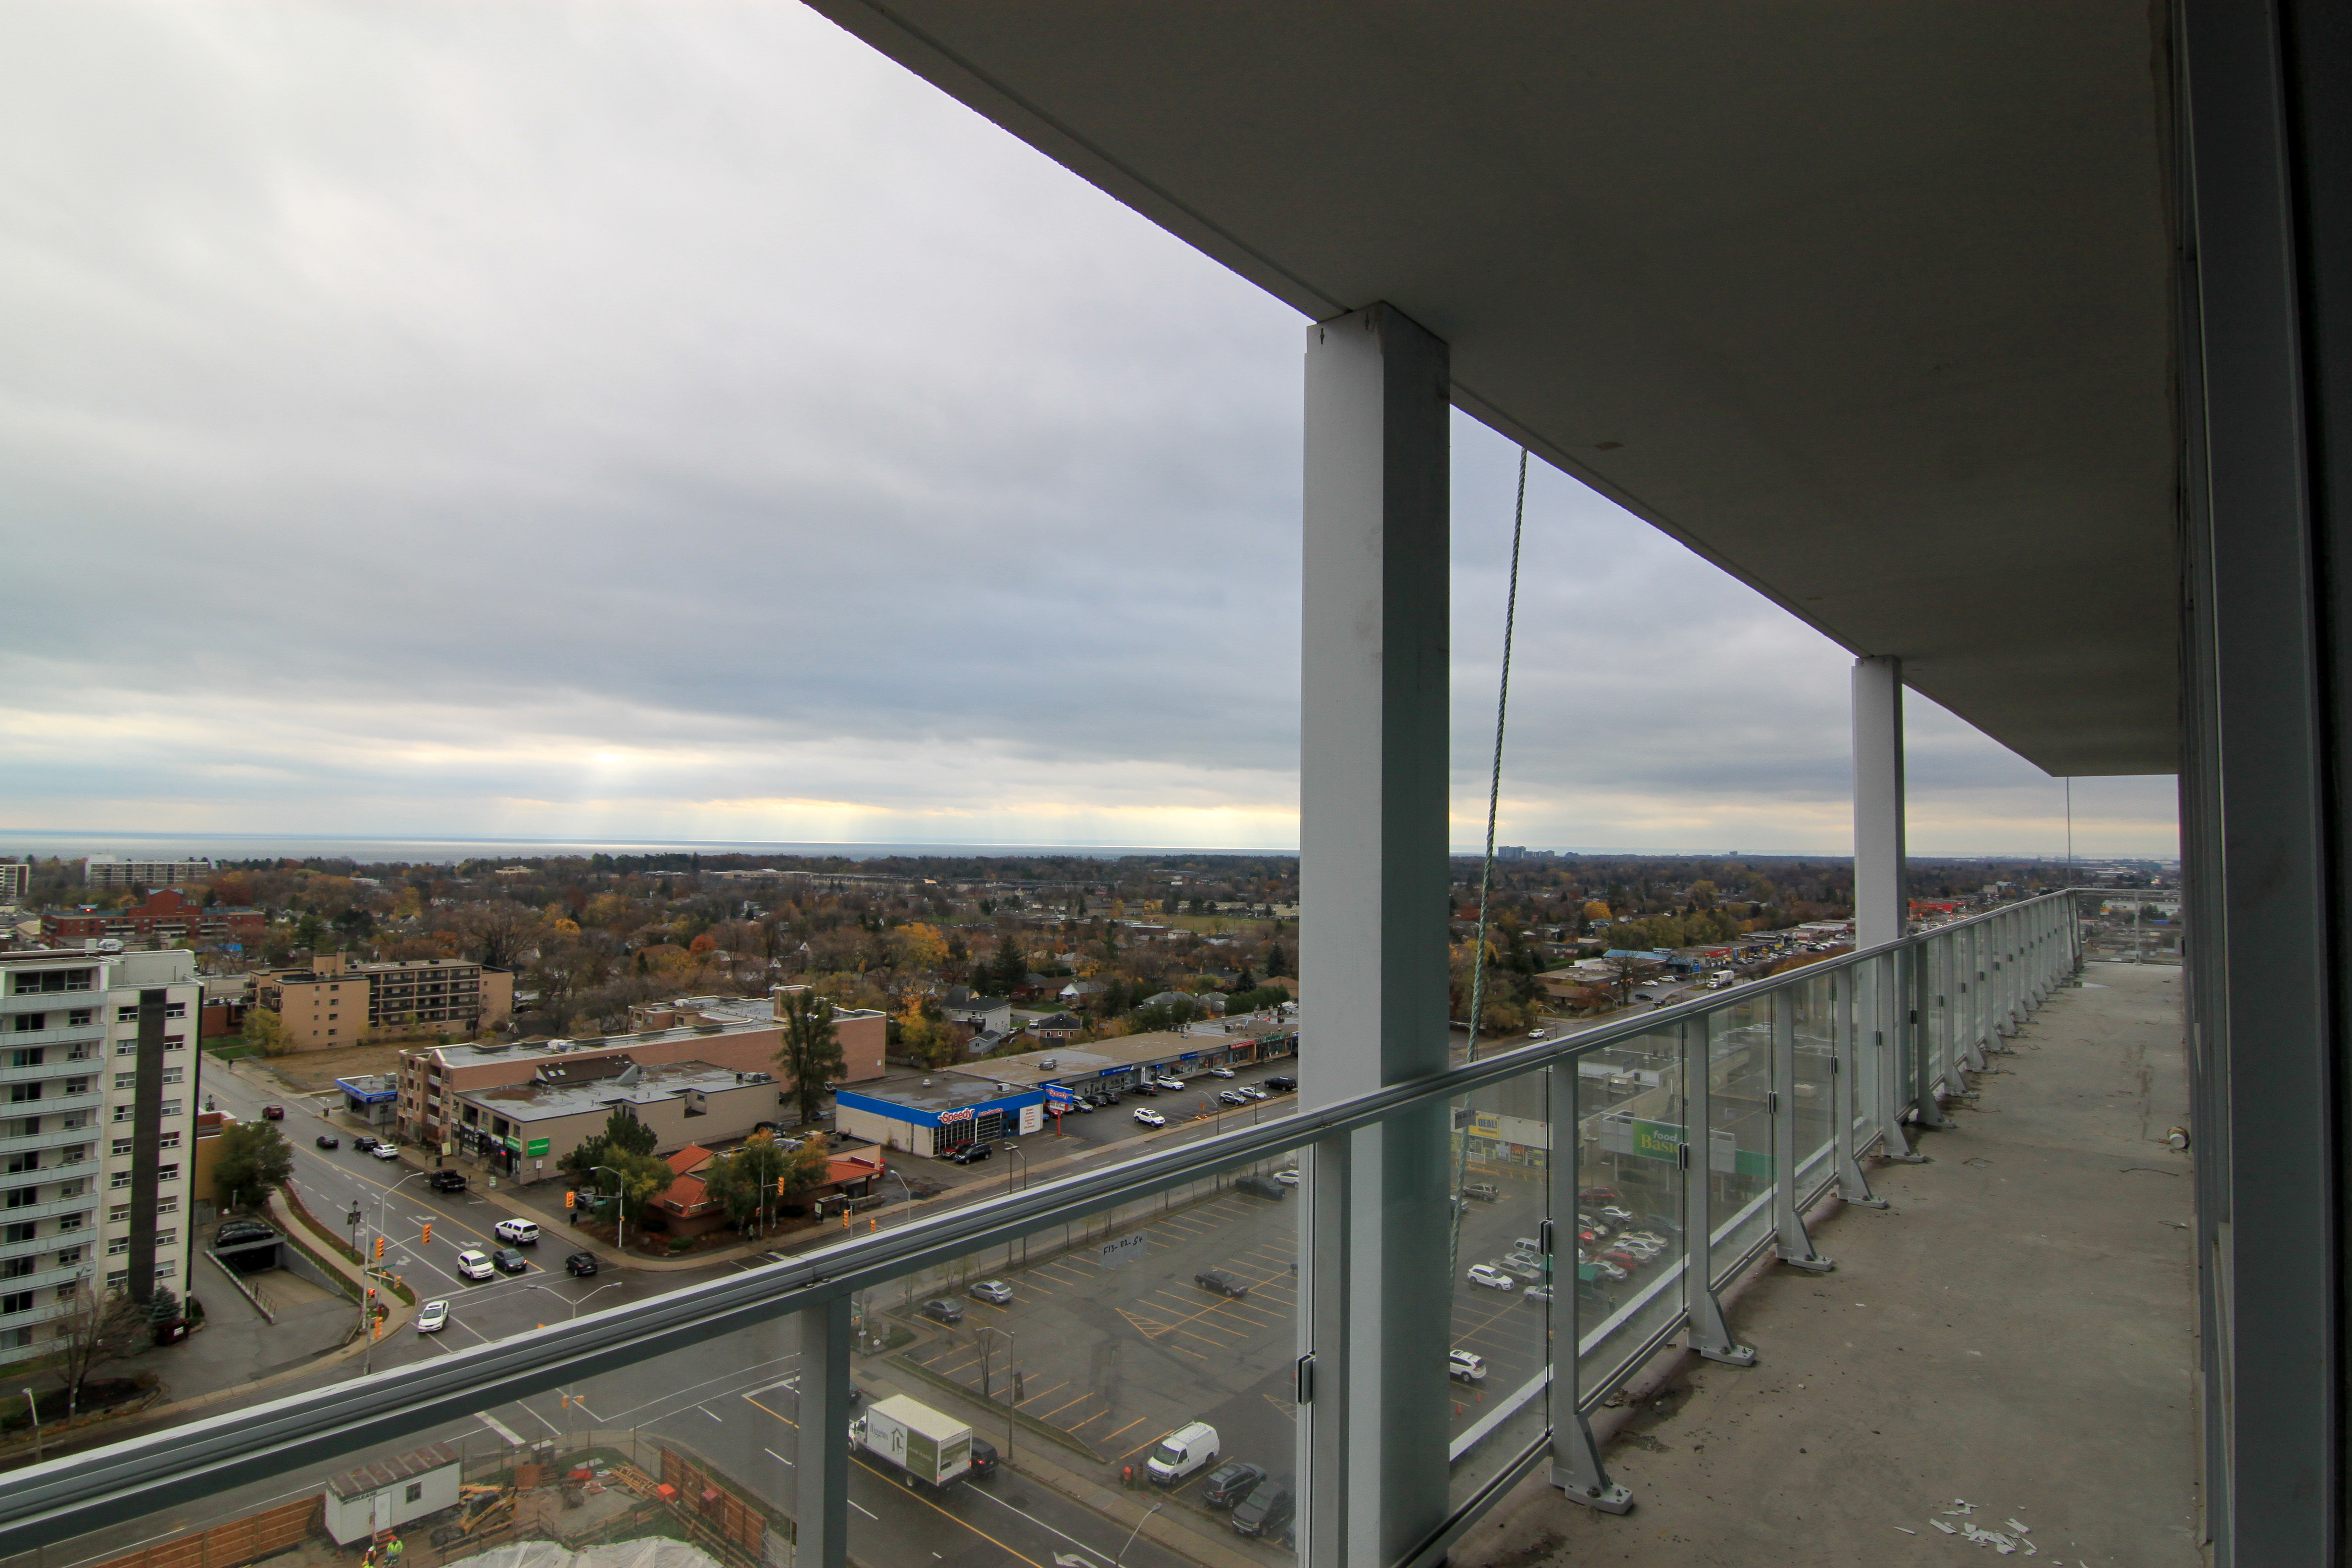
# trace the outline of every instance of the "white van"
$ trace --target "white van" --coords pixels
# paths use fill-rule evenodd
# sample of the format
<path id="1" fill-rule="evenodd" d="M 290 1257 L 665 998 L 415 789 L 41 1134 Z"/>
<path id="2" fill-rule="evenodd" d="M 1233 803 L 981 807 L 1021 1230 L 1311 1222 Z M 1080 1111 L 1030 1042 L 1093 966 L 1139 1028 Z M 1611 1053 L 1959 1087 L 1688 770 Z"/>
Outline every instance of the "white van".
<path id="1" fill-rule="evenodd" d="M 1214 1427 L 1195 1421 L 1169 1433 L 1154 1449 L 1145 1467 L 1147 1474 L 1153 1482 L 1171 1487 L 1218 1459 L 1219 1436 Z"/>

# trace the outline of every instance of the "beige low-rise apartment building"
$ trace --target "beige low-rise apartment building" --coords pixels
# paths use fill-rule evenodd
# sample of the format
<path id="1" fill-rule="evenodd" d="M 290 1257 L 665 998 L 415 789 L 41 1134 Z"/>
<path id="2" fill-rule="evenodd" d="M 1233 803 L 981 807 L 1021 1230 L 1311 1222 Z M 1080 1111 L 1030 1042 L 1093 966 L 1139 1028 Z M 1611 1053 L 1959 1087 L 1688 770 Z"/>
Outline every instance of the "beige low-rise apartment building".
<path id="1" fill-rule="evenodd" d="M 449 1155 L 469 1154 L 504 1171 L 530 1175 L 534 1157 L 553 1170 L 550 1154 L 530 1155 L 530 1145 L 546 1141 L 555 1160 L 571 1145 L 554 1146 L 559 1129 L 529 1133 L 493 1130 L 498 1120 L 520 1124 L 545 1117 L 526 1114 L 510 1091 L 545 1091 L 614 1081 L 631 1066 L 644 1076 L 688 1067 L 726 1077 L 681 1086 L 720 1097 L 728 1122 L 745 1121 L 730 1132 L 715 1121 L 699 1121 L 690 1130 L 680 1110 L 677 1144 L 740 1136 L 759 1121 L 775 1119 L 793 1088 L 779 1059 L 783 1038 L 776 1010 L 797 987 L 778 986 L 765 998 L 693 997 L 632 1009 L 632 1034 L 590 1039 L 438 1046 L 404 1052 L 399 1075 L 396 1124 L 403 1138 Z M 835 1008 L 834 1020 L 844 1059 L 843 1082 L 882 1078 L 887 1019 L 878 1011 Z M 580 1109 L 560 1095 L 543 1101 L 558 1121 Z M 732 1079 L 739 1074 L 758 1094 L 737 1096 Z M 746 1120 L 735 1112 L 759 1099 L 762 1112 Z M 667 1125 L 657 1114 L 641 1117 L 664 1135 Z"/>
<path id="2" fill-rule="evenodd" d="M 256 973 L 252 1003 L 278 1014 L 294 1050 L 318 1050 L 380 1041 L 470 1036 L 504 1026 L 512 1013 L 513 975 L 508 971 L 461 959 L 427 959 L 355 963 L 342 954 L 320 954 L 300 966 Z"/>

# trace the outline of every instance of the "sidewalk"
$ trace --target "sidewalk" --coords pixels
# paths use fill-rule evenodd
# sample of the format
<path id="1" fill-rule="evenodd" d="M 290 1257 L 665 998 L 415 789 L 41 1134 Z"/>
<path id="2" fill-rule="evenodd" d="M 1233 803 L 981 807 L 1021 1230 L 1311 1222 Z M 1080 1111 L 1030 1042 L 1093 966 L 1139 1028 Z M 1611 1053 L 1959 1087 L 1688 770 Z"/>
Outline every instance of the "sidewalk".
<path id="1" fill-rule="evenodd" d="M 1979 1548 L 1931 1521 L 2007 1531 L 2009 1518 L 2031 1525 L 2038 1560 L 2102 1568 L 2192 1568 L 2200 1562 L 2190 1158 L 2166 1146 L 2167 1131 L 2188 1119 L 2179 970 L 2092 963 L 2082 988 L 2061 991 L 1978 1082 L 1980 1099 L 1953 1105 L 1954 1131 L 1922 1133 L 1926 1166 L 1874 1165 L 1869 1180 L 1890 1211 L 1837 1207 L 1811 1226 L 1815 1244 L 1839 1266 L 1825 1277 L 1762 1265 L 1728 1310 L 1735 1334 L 1759 1355 L 1752 1369 L 1704 1363 L 1670 1348 L 1625 1405 L 1595 1421 L 1613 1479 L 1634 1491 L 1635 1511 L 1622 1519 L 1574 1507 L 1539 1479 L 1519 1488 L 1450 1555 L 1459 1568 L 1568 1563 L 1628 1568 L 1691 1568 L 1704 1564 L 1947 1564 Z"/>

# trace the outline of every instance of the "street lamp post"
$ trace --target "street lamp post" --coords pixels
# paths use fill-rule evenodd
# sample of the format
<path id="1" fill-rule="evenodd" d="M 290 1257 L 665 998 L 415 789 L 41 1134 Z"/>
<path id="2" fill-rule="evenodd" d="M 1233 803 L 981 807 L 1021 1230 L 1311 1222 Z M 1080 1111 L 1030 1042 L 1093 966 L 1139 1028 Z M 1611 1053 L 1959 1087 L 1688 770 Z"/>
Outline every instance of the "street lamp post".
<path id="1" fill-rule="evenodd" d="M 596 1294 L 607 1289 L 624 1288 L 629 1281 L 617 1280 L 592 1289 L 576 1299 L 568 1298 L 546 1286 L 526 1283 L 525 1288 L 555 1297 L 560 1301 L 565 1302 L 569 1308 L 568 1318 L 575 1320 L 581 1306 Z M 567 1388 L 559 1391 L 563 1411 L 566 1416 L 565 1430 L 569 1432 L 568 1412 L 572 1405 L 573 1397 Z"/>
<path id="2" fill-rule="evenodd" d="M 1015 1187 L 1016 1167 L 1008 1167 L 1008 1194 L 1013 1191 L 1025 1189 L 1026 1180 L 1025 1157 L 1015 1143 L 1007 1142 L 1003 1146 L 1008 1156 L 1017 1163 L 1018 1188 Z M 1009 1271 L 1013 1266 L 1013 1241 L 1008 1237 L 1006 1267 Z M 1023 1240 L 1025 1257 L 1025 1237 Z"/>
<path id="3" fill-rule="evenodd" d="M 1131 1547 L 1143 1524 L 1166 1505 L 1164 1499 L 1153 1505 L 1144 1515 L 1121 1548 L 1113 1568 L 1123 1568 L 1125 1552 Z"/>
<path id="4" fill-rule="evenodd" d="M 370 1257 L 370 1249 L 363 1241 L 357 1247 L 362 1276 L 362 1314 L 364 1342 L 362 1375 L 372 1372 L 373 1348 L 377 1334 L 374 1308 L 377 1287 L 366 1281 L 382 1279 L 386 1272 Z M 426 1173 L 421 1170 L 409 1173 L 381 1189 L 375 1237 L 388 1240 L 385 1225 L 390 1194 L 407 1181 Z M 356 1237 L 360 1236 L 362 1215 L 360 1201 L 355 1197 L 349 1218 Z"/>
<path id="5" fill-rule="evenodd" d="M 616 1247 L 625 1260 L 625 1174 L 616 1168 L 604 1165 L 591 1166 L 592 1174 L 598 1172 L 610 1172 L 615 1175 L 616 1183 L 614 1196 L 615 1206 Z"/>

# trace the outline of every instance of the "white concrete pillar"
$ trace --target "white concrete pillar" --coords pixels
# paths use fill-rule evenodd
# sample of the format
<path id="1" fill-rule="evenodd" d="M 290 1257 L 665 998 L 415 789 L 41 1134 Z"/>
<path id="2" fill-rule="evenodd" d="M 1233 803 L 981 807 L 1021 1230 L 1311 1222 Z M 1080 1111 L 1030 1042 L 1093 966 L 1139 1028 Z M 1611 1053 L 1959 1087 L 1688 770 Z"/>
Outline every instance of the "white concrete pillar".
<path id="1" fill-rule="evenodd" d="M 1907 891 L 1901 660 L 1889 657 L 1862 657 L 1855 660 L 1852 679 L 1854 784 L 1854 899 L 1857 950 L 1884 945 L 1904 935 L 1907 918 Z"/>
<path id="2" fill-rule="evenodd" d="M 1450 372 L 1446 345 L 1390 307 L 1378 305 L 1309 328 L 1306 369 L 1301 797 L 1302 1097 L 1310 1107 L 1444 1070 L 1447 1064 L 1448 918 L 1447 757 Z M 1445 1348 L 1450 1344 L 1448 1126 L 1442 1106 L 1358 1135 L 1345 1162 L 1349 1202 L 1313 1204 L 1314 1224 L 1344 1226 L 1345 1236 L 1300 1237 L 1302 1277 L 1309 1301 L 1346 1289 L 1346 1343 L 1318 1340 L 1313 1306 L 1299 1313 L 1302 1352 L 1315 1354 L 1318 1411 L 1301 1413 L 1299 1474 L 1311 1489 L 1321 1478 L 1310 1457 L 1332 1452 L 1329 1431 L 1312 1436 L 1318 1415 L 1345 1422 L 1348 1500 L 1337 1520 L 1309 1502 L 1306 1559 L 1314 1565 L 1399 1561 L 1435 1530 L 1447 1512 Z"/>

